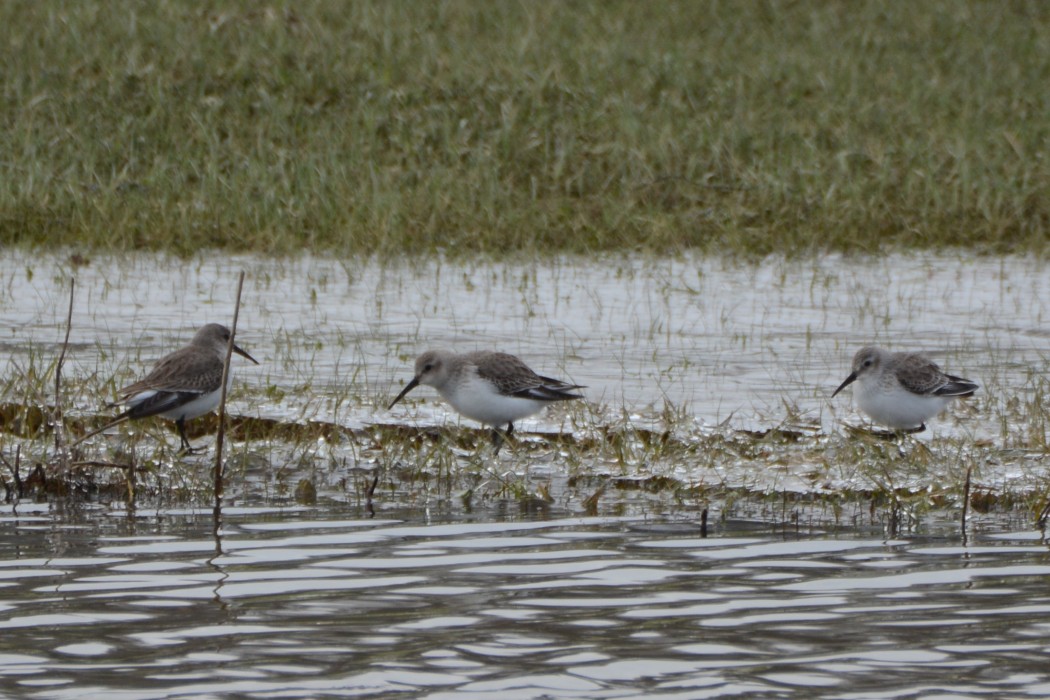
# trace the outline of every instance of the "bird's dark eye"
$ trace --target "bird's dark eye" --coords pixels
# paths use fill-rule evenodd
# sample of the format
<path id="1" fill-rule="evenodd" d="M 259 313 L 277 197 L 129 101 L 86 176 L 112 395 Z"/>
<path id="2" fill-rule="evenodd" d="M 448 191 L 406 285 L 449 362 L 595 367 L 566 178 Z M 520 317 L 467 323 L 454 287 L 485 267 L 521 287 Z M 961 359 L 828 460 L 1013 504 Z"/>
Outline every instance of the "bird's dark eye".
<path id="1" fill-rule="evenodd" d="M 864 362 L 864 366 L 867 367 L 868 367 L 872 366 L 873 362 L 871 359 L 869 359 Z"/>
<path id="2" fill-rule="evenodd" d="M 426 364 L 423 368 L 424 372 L 428 372 L 432 370 L 434 365 L 430 364 Z"/>

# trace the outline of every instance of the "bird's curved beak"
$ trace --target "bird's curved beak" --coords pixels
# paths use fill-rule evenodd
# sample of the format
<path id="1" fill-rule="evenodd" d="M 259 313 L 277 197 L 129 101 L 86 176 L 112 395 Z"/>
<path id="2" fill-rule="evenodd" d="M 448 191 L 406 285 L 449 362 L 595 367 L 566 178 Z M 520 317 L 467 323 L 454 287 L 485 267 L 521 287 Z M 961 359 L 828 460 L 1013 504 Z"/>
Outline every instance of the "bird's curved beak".
<path id="1" fill-rule="evenodd" d="M 409 382 L 388 407 L 388 410 L 392 409 L 406 394 L 419 385 L 419 377 L 413 377 L 413 379 Z"/>
<path id="2" fill-rule="evenodd" d="M 252 357 L 252 356 L 242 349 L 235 344 L 232 349 L 234 352 L 244 357 L 249 360 L 253 363 L 257 365 L 260 363 Z"/>
<path id="3" fill-rule="evenodd" d="M 857 372 L 852 372 L 835 391 L 831 396 L 833 398 L 843 389 L 857 379 Z"/>

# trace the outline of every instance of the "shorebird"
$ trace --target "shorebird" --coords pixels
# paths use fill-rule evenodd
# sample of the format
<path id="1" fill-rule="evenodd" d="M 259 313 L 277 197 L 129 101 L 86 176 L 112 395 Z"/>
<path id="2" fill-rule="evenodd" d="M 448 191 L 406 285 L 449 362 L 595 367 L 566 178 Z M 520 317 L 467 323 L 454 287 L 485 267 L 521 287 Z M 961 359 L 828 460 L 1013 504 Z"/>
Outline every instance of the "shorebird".
<path id="1" fill-rule="evenodd" d="M 74 445 L 125 421 L 153 416 L 159 416 L 175 421 L 181 441 L 181 448 L 188 453 L 194 452 L 185 432 L 185 422 L 210 412 L 218 407 L 221 397 L 223 367 L 231 332 L 223 325 L 211 323 L 198 330 L 189 344 L 161 358 L 145 378 L 122 388 L 119 392 L 120 400 L 109 407 L 124 405 L 127 409 L 106 425 L 78 439 Z M 233 351 L 254 363 L 259 363 L 240 347 L 233 345 Z M 232 383 L 232 371 L 227 378 L 227 390 Z"/>
<path id="2" fill-rule="evenodd" d="M 415 363 L 415 375 L 389 406 L 388 411 L 414 388 L 421 384 L 433 387 L 459 413 L 493 428 L 492 438 L 497 454 L 504 439 L 499 427 L 506 425 L 506 436 L 512 435 L 514 427 L 513 422 L 536 413 L 553 402 L 584 398 L 573 391 L 584 387 L 537 374 L 516 356 L 500 352 L 482 351 L 460 354 L 442 350 L 430 350 L 419 356 Z"/>
<path id="3" fill-rule="evenodd" d="M 876 421 L 898 431 L 909 433 L 921 432 L 926 429 L 925 422 L 940 413 L 954 398 L 972 396 L 979 387 L 972 381 L 945 373 L 922 353 L 890 352 L 879 347 L 867 346 L 858 351 L 853 360 L 851 373 L 835 391 L 832 398 L 854 381 L 858 382 L 855 397 L 860 408 Z"/>

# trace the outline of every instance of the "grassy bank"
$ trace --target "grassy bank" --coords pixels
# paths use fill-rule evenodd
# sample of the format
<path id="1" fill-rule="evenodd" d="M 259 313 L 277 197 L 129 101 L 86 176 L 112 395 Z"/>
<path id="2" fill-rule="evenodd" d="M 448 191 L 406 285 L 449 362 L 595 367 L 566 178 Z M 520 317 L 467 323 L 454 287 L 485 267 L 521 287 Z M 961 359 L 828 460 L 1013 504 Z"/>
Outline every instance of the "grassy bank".
<path id="1" fill-rule="evenodd" d="M 1050 5 L 1037 2 L 810 3 L 472 2 L 208 2 L 97 3 L 15 0 L 0 3 L 0 116 L 0 242 L 189 252 L 201 246 L 282 254 L 308 247 L 341 255 L 368 253 L 642 250 L 666 252 L 690 248 L 739 254 L 964 246 L 983 252 L 1046 252 L 1050 224 Z"/>

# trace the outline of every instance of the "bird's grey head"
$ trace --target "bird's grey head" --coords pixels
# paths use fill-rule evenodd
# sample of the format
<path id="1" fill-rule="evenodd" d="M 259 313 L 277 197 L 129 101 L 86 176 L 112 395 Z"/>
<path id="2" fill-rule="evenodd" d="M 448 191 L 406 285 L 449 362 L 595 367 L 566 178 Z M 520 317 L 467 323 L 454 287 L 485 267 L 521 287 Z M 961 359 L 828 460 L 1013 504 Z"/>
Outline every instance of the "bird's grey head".
<path id="1" fill-rule="evenodd" d="M 388 407 L 388 411 L 413 389 L 421 384 L 437 387 L 443 386 L 447 380 L 449 359 L 454 356 L 449 351 L 431 350 L 420 355 L 415 362 L 415 375 L 391 403 Z"/>
<path id="2" fill-rule="evenodd" d="M 231 336 L 231 332 L 226 326 L 216 323 L 209 323 L 198 330 L 191 342 L 194 345 L 198 345 L 211 349 L 218 355 L 224 358 Z M 233 351 L 249 360 L 255 364 L 259 364 L 252 356 L 234 344 Z"/>
<path id="3" fill-rule="evenodd" d="M 878 370 L 882 363 L 884 351 L 878 347 L 872 346 L 867 346 L 860 349 L 854 356 L 852 366 L 852 372 L 859 377 Z"/>
<path id="4" fill-rule="evenodd" d="M 221 345 L 224 350 L 230 339 L 230 332 L 228 328 L 218 323 L 209 323 L 200 328 L 193 337 L 192 344 L 201 345 L 211 348 Z"/>
<path id="5" fill-rule="evenodd" d="M 438 387 L 444 384 L 448 377 L 449 361 L 451 353 L 441 350 L 429 350 L 418 357 L 415 363 L 415 377 L 418 383 L 431 386 Z"/>
<path id="6" fill-rule="evenodd" d="M 884 351 L 877 347 L 873 346 L 867 346 L 860 349 L 854 356 L 851 371 L 849 375 L 833 393 L 832 398 L 850 384 L 862 377 L 872 372 L 877 371 L 882 362 Z"/>

